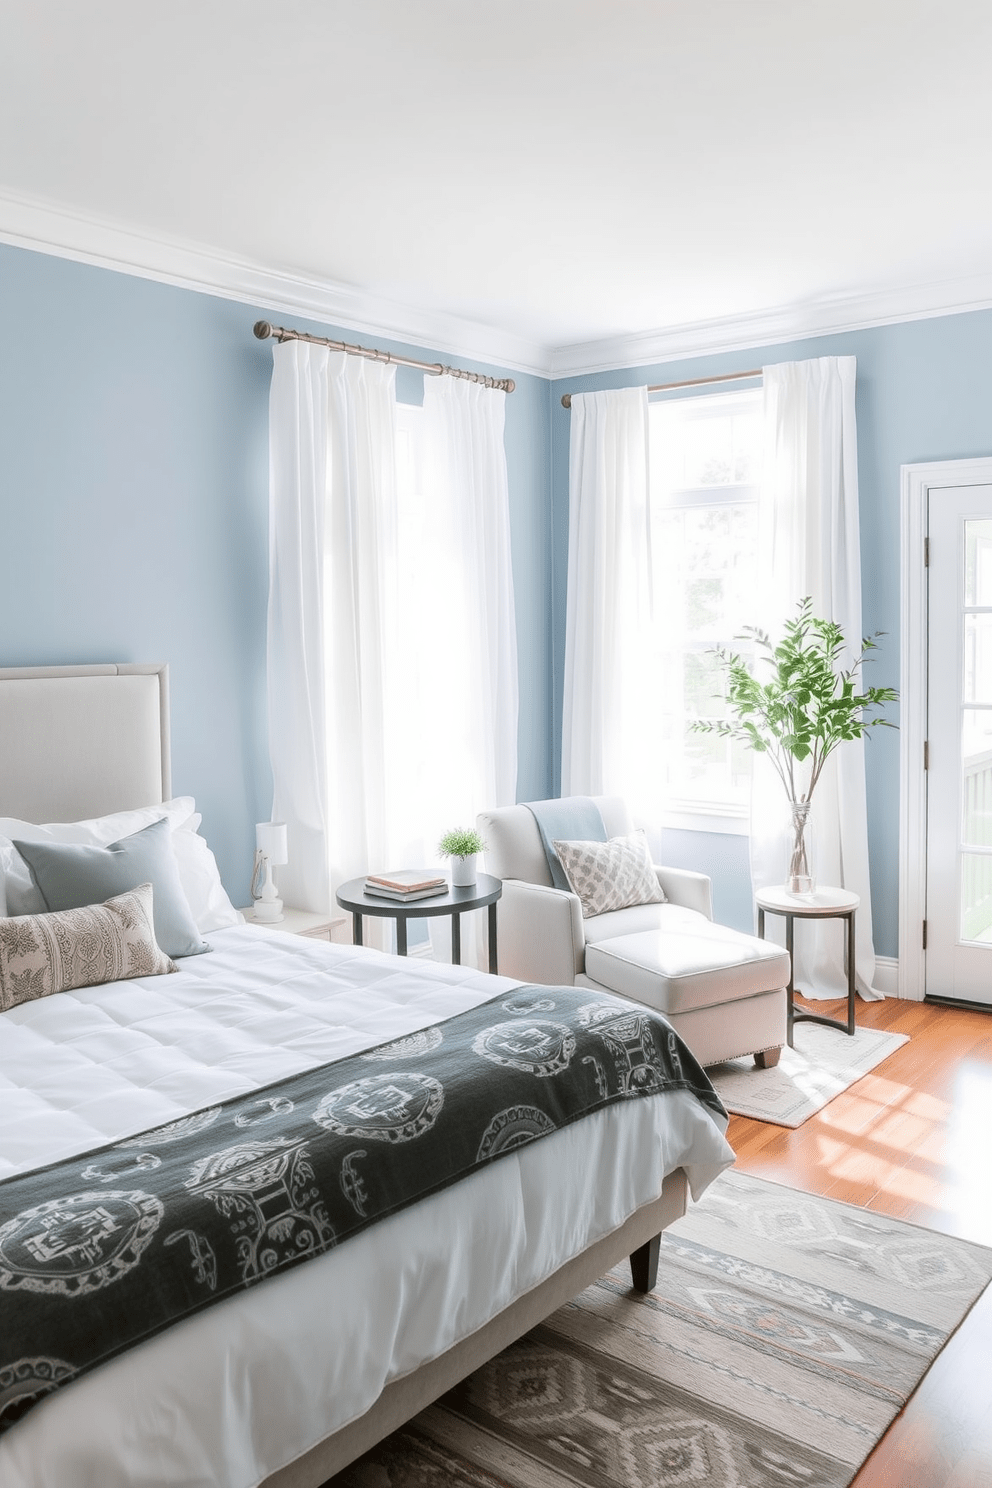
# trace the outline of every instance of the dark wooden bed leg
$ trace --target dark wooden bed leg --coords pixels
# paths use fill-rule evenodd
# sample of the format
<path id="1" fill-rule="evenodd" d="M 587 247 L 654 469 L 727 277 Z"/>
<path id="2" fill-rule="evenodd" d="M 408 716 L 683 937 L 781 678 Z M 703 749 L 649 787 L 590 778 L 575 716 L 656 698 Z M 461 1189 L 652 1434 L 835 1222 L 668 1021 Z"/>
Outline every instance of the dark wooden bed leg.
<path id="1" fill-rule="evenodd" d="M 660 1233 L 633 1252 L 629 1257 L 634 1290 L 646 1294 L 654 1288 L 657 1278 L 661 1238 Z"/>
<path id="2" fill-rule="evenodd" d="M 759 1052 L 754 1055 L 755 1066 L 760 1069 L 765 1069 L 774 1067 L 778 1065 L 781 1053 L 781 1047 L 777 1047 Z"/>

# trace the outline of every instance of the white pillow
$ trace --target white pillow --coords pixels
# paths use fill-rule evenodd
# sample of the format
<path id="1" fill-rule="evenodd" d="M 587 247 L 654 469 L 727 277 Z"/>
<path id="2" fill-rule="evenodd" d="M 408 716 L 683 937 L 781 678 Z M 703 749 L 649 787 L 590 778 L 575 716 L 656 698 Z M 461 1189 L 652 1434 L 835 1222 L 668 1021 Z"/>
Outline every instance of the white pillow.
<path id="1" fill-rule="evenodd" d="M 201 934 L 243 923 L 243 917 L 233 905 L 223 886 L 214 854 L 198 831 L 201 819 L 199 813 L 195 813 L 172 831 L 171 839 L 177 860 L 181 884 L 188 900 L 197 928 Z"/>
<path id="2" fill-rule="evenodd" d="M 32 878 L 29 868 L 13 846 L 12 838 L 33 842 L 77 843 L 104 847 L 165 818 L 171 823 L 170 839 L 176 855 L 181 885 L 200 934 L 239 923 L 241 919 L 224 890 L 213 853 L 196 830 L 201 821 L 192 796 L 182 796 L 160 804 L 71 823 L 34 824 L 0 816 L 0 912 L 7 915 L 44 914 L 48 909 Z"/>

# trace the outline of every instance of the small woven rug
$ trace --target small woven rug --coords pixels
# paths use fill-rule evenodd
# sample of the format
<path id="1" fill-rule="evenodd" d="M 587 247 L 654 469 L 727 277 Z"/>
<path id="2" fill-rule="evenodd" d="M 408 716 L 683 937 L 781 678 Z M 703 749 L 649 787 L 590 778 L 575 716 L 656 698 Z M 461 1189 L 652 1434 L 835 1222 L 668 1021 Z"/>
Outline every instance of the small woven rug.
<path id="1" fill-rule="evenodd" d="M 333 1488 L 798 1488 L 845 1488 L 992 1276 L 992 1250 L 731 1171 L 721 1177 L 663 1238 L 657 1288 L 645 1297 L 632 1292 L 626 1266 L 612 1272 L 331 1481 Z"/>
<path id="2" fill-rule="evenodd" d="M 887 1058 L 897 1048 L 908 1041 L 907 1036 L 867 1027 L 857 1029 L 853 1037 L 842 1031 L 811 1023 L 797 1023 L 794 1027 L 794 1048 L 784 1047 L 778 1065 L 768 1070 L 757 1069 L 751 1057 L 726 1062 L 706 1070 L 729 1112 L 792 1128 L 796 1128 Z"/>

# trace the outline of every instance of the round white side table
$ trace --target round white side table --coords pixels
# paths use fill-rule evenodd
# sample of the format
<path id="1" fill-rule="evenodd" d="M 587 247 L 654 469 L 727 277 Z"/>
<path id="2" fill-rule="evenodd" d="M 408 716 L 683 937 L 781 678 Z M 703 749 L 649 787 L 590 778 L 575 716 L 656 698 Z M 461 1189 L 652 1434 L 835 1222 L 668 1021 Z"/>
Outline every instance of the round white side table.
<path id="1" fill-rule="evenodd" d="M 840 888 L 822 887 L 809 894 L 796 895 L 781 887 L 767 887 L 758 891 L 755 897 L 758 913 L 758 936 L 764 939 L 765 911 L 785 917 L 786 948 L 790 958 L 790 977 L 787 990 L 788 1008 L 788 1045 L 793 1047 L 793 1026 L 796 1021 L 810 1021 L 837 1028 L 852 1036 L 856 1033 L 855 1014 L 855 918 L 860 899 L 858 895 Z M 825 919 L 844 918 L 847 929 L 846 951 L 848 990 L 848 1023 L 818 1014 L 794 1011 L 794 972 L 792 968 L 795 919 Z"/>

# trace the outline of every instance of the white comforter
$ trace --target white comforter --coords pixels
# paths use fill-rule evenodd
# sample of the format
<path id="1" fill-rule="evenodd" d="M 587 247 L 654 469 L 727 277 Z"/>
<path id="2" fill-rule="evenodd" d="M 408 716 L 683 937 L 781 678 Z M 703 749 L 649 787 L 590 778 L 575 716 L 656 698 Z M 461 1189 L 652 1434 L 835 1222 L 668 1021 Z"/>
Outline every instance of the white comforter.
<path id="1" fill-rule="evenodd" d="M 53 1395 L 0 1438 L 0 1483 L 5 1488 L 218 1488 L 249 1488 L 370 1407 L 384 1385 L 444 1351 L 659 1193 L 666 1173 L 683 1166 L 695 1196 L 734 1158 L 716 1121 L 689 1095 L 674 1093 L 615 1106 L 517 1152 L 309 1262 L 177 1325 Z M 70 1156 L 451 1016 L 518 984 L 507 979 L 249 928 L 213 933 L 214 954 L 184 960 L 179 974 L 106 985 L 27 1004 L 0 1016 L 0 1177 Z"/>

